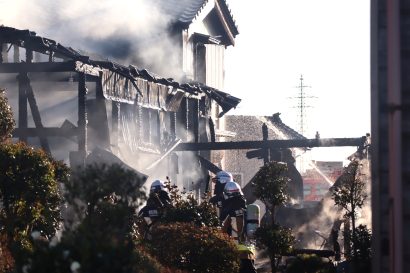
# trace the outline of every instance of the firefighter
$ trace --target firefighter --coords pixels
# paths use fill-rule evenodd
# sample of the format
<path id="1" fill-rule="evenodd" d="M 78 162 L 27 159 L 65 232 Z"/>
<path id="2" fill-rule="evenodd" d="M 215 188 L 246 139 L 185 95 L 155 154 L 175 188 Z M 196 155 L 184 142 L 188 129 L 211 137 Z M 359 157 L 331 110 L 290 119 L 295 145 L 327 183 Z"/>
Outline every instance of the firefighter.
<path id="1" fill-rule="evenodd" d="M 255 266 L 255 262 L 256 250 L 254 245 L 252 244 L 239 243 L 238 246 L 239 254 L 241 262 L 240 266 L 240 270 L 239 273 L 257 273 Z"/>
<path id="2" fill-rule="evenodd" d="M 161 207 L 171 207 L 172 205 L 171 200 L 167 191 L 166 192 L 165 184 L 163 181 L 159 180 L 155 180 L 151 185 L 150 190 L 150 198 L 151 196 L 153 197 L 157 196 L 162 204 Z"/>
<path id="3" fill-rule="evenodd" d="M 214 190 L 214 196 L 209 200 L 212 204 L 216 205 L 219 219 L 222 223 L 221 215 L 222 207 L 224 199 L 223 192 L 225 186 L 227 182 L 233 182 L 233 177 L 231 173 L 224 171 L 219 171 L 213 179 L 212 177 L 212 182 L 215 183 Z"/>
<path id="4" fill-rule="evenodd" d="M 151 227 L 164 213 L 164 209 L 172 206 L 171 200 L 166 190 L 164 182 L 160 180 L 156 180 L 151 184 L 150 193 L 146 205 L 142 208 L 138 214 L 138 216 L 143 218 L 146 224 L 146 231 L 144 237 L 149 237 L 149 231 Z"/>
<path id="5" fill-rule="evenodd" d="M 243 242 L 245 218 L 246 204 L 246 200 L 239 184 L 233 181 L 226 182 L 223 192 L 224 199 L 222 203 L 222 208 L 220 218 L 222 221 L 223 230 L 229 234 L 239 243 Z"/>

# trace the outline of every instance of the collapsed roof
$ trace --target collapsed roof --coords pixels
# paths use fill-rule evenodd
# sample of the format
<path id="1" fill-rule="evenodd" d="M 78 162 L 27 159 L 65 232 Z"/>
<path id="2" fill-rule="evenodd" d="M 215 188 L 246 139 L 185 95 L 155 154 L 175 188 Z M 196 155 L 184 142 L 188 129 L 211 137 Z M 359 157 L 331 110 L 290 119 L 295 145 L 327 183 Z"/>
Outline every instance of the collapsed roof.
<path id="1" fill-rule="evenodd" d="M 145 69 L 140 69 L 133 65 L 125 66 L 109 60 L 105 61 L 95 60 L 70 47 L 67 47 L 51 39 L 39 36 L 34 32 L 29 30 L 21 30 L 9 27 L 0 26 L 0 44 L 7 43 L 19 46 L 31 51 L 35 51 L 49 56 L 50 62 L 55 58 L 61 58 L 66 62 L 53 62 L 53 66 L 46 66 L 41 63 L 33 63 L 27 65 L 33 67 L 41 67 L 44 72 L 49 67 L 51 72 L 60 70 L 65 71 L 70 70 L 80 72 L 93 76 L 97 76 L 101 73 L 110 73 L 109 77 L 116 76 L 124 80 L 126 85 L 119 96 L 111 99 L 133 104 L 136 98 L 137 93 L 143 95 L 138 85 L 138 80 L 142 79 L 151 82 L 164 85 L 176 90 L 180 90 L 192 95 L 205 95 L 214 100 L 217 104 L 221 106 L 224 114 L 238 105 L 241 100 L 229 94 L 201 83 L 192 81 L 181 83 L 175 81 L 171 78 L 165 78 L 154 74 Z M 20 72 L 21 66 L 15 68 L 12 64 L 8 64 L 7 71 L 2 71 L 7 68 L 0 68 L 0 72 L 9 72 L 14 69 L 16 73 Z"/>

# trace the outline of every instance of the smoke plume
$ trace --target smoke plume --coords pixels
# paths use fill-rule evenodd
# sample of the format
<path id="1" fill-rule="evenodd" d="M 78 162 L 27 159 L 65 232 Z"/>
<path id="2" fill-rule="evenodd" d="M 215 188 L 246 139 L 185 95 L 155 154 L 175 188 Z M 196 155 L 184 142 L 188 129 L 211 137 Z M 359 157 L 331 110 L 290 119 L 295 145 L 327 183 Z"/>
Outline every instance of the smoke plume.
<path id="1" fill-rule="evenodd" d="M 146 68 L 165 77 L 172 77 L 179 78 L 181 74 L 179 67 L 179 57 L 176 50 L 176 43 L 167 33 L 171 18 L 165 14 L 154 1 L 144 0 L 104 0 L 100 1 L 94 0 L 87 1 L 75 0 L 70 1 L 58 0 L 16 0 L 10 1 L 0 0 L 0 24 L 20 29 L 29 29 L 42 36 L 55 40 L 64 45 L 101 55 L 105 58 L 109 58 L 124 64 L 133 64 L 141 68 Z"/>

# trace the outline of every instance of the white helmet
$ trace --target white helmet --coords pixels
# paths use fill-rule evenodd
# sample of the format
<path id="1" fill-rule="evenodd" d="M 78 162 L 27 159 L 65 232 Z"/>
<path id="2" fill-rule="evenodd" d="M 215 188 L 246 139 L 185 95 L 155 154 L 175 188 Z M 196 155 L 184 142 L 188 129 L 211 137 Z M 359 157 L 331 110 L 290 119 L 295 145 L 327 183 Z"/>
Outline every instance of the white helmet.
<path id="1" fill-rule="evenodd" d="M 222 184 L 224 184 L 228 182 L 233 182 L 233 177 L 231 173 L 224 171 L 219 171 L 216 175 L 216 179 Z"/>
<path id="2" fill-rule="evenodd" d="M 157 192 L 161 190 L 164 190 L 165 189 L 165 185 L 163 181 L 159 180 L 155 180 L 151 185 L 150 190 L 150 192 Z"/>
<path id="3" fill-rule="evenodd" d="M 236 196 L 243 196 L 243 192 L 242 192 L 241 188 L 238 183 L 231 181 L 229 182 L 227 182 L 224 188 L 223 193 L 225 199 L 229 199 Z"/>

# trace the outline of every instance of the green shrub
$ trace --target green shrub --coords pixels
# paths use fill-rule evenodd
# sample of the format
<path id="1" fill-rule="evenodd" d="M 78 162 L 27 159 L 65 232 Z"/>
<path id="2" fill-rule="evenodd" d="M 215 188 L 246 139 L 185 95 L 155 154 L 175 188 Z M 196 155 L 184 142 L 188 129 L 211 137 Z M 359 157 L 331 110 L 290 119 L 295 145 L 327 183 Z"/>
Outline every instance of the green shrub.
<path id="1" fill-rule="evenodd" d="M 193 224 L 185 223 L 173 223 L 155 226 L 152 231 L 152 239 L 150 242 L 151 253 L 164 265 L 192 272 L 229 273 L 236 272 L 239 268 L 239 256 L 235 243 L 225 234 L 218 229 L 209 227 L 199 227 Z"/>
<path id="2" fill-rule="evenodd" d="M 51 238 L 59 227 L 61 198 L 59 190 L 58 183 L 66 180 L 68 176 L 68 170 L 66 166 L 60 162 L 56 162 L 41 150 L 38 150 L 21 143 L 14 144 L 10 143 L 3 143 L 0 147 L 0 200 L 2 204 L 2 208 L 0 214 L 0 232 L 7 237 L 8 246 L 15 257 L 19 251 L 31 249 L 31 243 L 30 234 L 36 230 L 43 236 L 47 238 Z"/>
<path id="3" fill-rule="evenodd" d="M 13 118 L 13 114 L 10 106 L 9 106 L 7 98 L 5 96 L 5 90 L 0 88 L 0 143 L 3 142 L 9 138 L 10 138 L 15 125 L 15 122 Z"/>
<path id="4" fill-rule="evenodd" d="M 292 234 L 291 229 L 285 228 L 278 225 L 274 225 L 270 226 L 264 226 L 260 227 L 256 230 L 255 235 L 258 244 L 265 246 L 268 250 L 269 255 L 271 262 L 271 268 L 278 268 L 279 261 L 281 256 L 291 252 L 293 244 L 295 239 Z"/>
<path id="5" fill-rule="evenodd" d="M 175 194 L 175 192 L 171 192 L 171 198 L 173 205 L 173 207 L 167 209 L 165 215 L 161 218 L 161 222 L 165 223 L 182 222 L 190 223 L 194 223 L 198 226 L 202 226 L 215 227 L 219 226 L 219 222 L 216 211 L 215 207 L 209 202 L 209 199 L 204 198 L 200 204 L 191 193 L 184 196 L 181 194 Z"/>
<path id="6" fill-rule="evenodd" d="M 75 272 L 74 267 L 80 266 L 79 272 L 129 272 L 158 273 L 163 269 L 158 262 L 148 256 L 136 246 L 134 239 L 134 220 L 136 209 L 141 201 L 146 197 L 141 189 L 142 181 L 136 172 L 124 169 L 118 165 L 91 165 L 82 170 L 77 170 L 66 184 L 66 200 L 76 215 L 77 222 L 64 231 L 59 242 L 52 243 L 51 247 L 46 243 L 39 242 L 27 258 L 24 265 L 27 272 Z"/>
<path id="7" fill-rule="evenodd" d="M 148 273 L 156 273 L 165 272 L 165 269 L 158 262 L 141 249 L 135 249 L 130 241 L 119 240 L 118 236 L 106 236 L 101 233 L 96 234 L 87 228 L 81 227 L 75 232 L 69 232 L 69 234 L 65 234 L 61 241 L 55 245 L 50 246 L 49 242 L 41 240 L 35 241 L 33 254 L 27 259 L 26 264 L 22 266 L 22 270 L 32 273 L 53 272 L 71 273 L 76 272 L 107 272 Z M 73 270 L 74 266 L 79 267 L 79 270 Z"/>
<path id="8" fill-rule="evenodd" d="M 286 269 L 286 273 L 336 273 L 336 269 L 334 265 L 330 261 L 326 261 L 322 258 L 316 255 L 308 255 L 299 255 L 295 257 L 292 262 L 288 265 Z"/>

